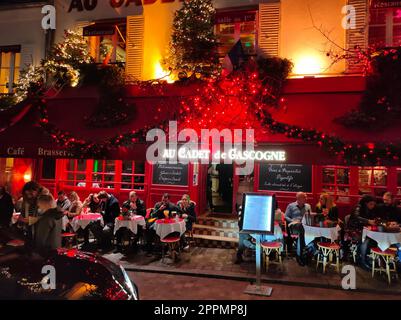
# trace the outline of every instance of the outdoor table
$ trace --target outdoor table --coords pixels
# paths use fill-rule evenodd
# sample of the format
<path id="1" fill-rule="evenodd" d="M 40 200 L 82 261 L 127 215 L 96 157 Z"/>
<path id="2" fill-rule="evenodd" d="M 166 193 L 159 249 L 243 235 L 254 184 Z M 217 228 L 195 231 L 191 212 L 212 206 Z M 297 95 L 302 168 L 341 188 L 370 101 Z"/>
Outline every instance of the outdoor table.
<path id="1" fill-rule="evenodd" d="M 13 213 L 12 218 L 12 224 L 16 224 L 17 223 L 19 218 L 21 214 L 20 212 L 16 213 Z"/>
<path id="2" fill-rule="evenodd" d="M 341 229 L 339 225 L 337 225 L 334 227 L 325 227 L 309 226 L 305 224 L 303 224 L 304 232 L 305 244 L 307 245 L 312 242 L 315 238 L 319 238 L 323 237 L 331 240 L 331 242 L 337 241 L 339 237 L 339 233 Z"/>
<path id="3" fill-rule="evenodd" d="M 184 219 L 180 218 L 178 219 L 161 219 L 157 220 L 154 224 L 155 231 L 158 236 L 162 239 L 163 239 L 171 233 L 176 232 L 178 232 L 181 236 L 185 233 L 186 229 L 186 224 Z"/>
<path id="4" fill-rule="evenodd" d="M 90 223 L 96 221 L 100 221 L 101 226 L 104 226 L 104 223 L 102 215 L 97 213 L 89 213 L 87 214 L 82 214 L 73 218 L 72 222 L 71 220 L 71 225 L 75 233 L 76 232 L 80 229 L 80 228 L 85 229 Z"/>
<path id="5" fill-rule="evenodd" d="M 283 237 L 283 233 L 280 225 L 278 224 L 280 223 L 275 222 L 274 227 L 274 235 L 277 240 L 281 240 L 285 237 Z"/>
<path id="6" fill-rule="evenodd" d="M 401 242 L 401 232 L 396 233 L 372 231 L 365 227 L 363 230 L 362 237 L 362 241 L 365 241 L 366 237 L 368 237 L 373 240 L 374 240 L 378 243 L 378 247 L 383 251 L 387 250 L 390 246 L 396 244 L 400 244 Z"/>
<path id="7" fill-rule="evenodd" d="M 144 217 L 140 215 L 136 215 L 130 218 L 118 217 L 115 219 L 114 234 L 121 228 L 126 228 L 130 230 L 133 234 L 137 234 L 138 226 L 145 226 L 146 224 Z"/>

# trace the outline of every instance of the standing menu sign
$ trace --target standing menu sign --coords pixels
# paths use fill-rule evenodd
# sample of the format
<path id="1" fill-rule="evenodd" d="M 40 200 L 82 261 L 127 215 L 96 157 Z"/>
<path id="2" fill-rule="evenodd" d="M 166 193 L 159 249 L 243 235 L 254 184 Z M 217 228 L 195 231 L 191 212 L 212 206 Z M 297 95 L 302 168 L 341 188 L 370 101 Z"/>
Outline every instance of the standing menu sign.
<path id="1" fill-rule="evenodd" d="M 284 164 L 269 164 L 263 163 L 260 165 L 259 182 L 259 190 L 279 191 L 298 192 L 312 192 L 312 165 Z"/>
<path id="2" fill-rule="evenodd" d="M 178 164 L 155 164 L 153 167 L 153 184 L 165 185 L 186 186 L 188 185 L 188 164 L 182 164 L 176 163 Z"/>

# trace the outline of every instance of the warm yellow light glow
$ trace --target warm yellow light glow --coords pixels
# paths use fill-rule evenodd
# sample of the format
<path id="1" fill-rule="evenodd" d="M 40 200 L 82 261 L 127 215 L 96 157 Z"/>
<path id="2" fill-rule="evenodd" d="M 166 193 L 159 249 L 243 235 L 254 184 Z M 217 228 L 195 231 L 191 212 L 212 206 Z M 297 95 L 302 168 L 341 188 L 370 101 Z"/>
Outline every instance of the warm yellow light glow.
<path id="1" fill-rule="evenodd" d="M 301 75 L 314 75 L 319 74 L 323 72 L 323 64 L 322 59 L 317 56 L 311 55 L 304 55 L 297 57 L 294 62 L 294 74 Z"/>
<path id="2" fill-rule="evenodd" d="M 161 62 L 156 62 L 154 66 L 154 70 L 155 74 L 154 78 L 156 79 L 160 79 L 165 80 L 169 83 L 173 83 L 174 81 L 169 74 L 170 73 L 164 70 L 163 69 L 160 63 Z"/>
<path id="3" fill-rule="evenodd" d="M 28 182 L 31 181 L 32 177 L 33 176 L 29 173 L 25 173 L 23 179 L 24 177 L 24 182 Z"/>

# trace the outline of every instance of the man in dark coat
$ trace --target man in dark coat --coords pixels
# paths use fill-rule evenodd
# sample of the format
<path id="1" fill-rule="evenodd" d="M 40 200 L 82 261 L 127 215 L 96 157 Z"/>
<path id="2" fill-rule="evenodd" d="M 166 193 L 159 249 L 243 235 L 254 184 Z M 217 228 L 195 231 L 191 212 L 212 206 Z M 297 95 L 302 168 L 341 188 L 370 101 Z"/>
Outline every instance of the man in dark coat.
<path id="1" fill-rule="evenodd" d="M 129 194 L 129 199 L 123 203 L 123 207 L 124 205 L 128 205 L 130 209 L 129 209 L 132 214 L 136 215 L 140 215 L 144 217 L 146 216 L 146 209 L 144 201 L 141 200 L 137 195 L 135 191 L 131 191 Z"/>
<path id="2" fill-rule="evenodd" d="M 178 214 L 182 214 L 181 209 L 174 204 L 170 201 L 170 196 L 168 193 L 164 193 L 162 197 L 162 201 L 155 204 L 154 209 L 152 213 L 152 218 L 162 219 L 165 218 L 164 211 L 168 211 L 169 213 L 169 217 L 171 217 L 174 211 Z"/>
<path id="3" fill-rule="evenodd" d="M 112 241 L 114 229 L 115 220 L 120 214 L 120 207 L 118 199 L 113 195 L 109 194 L 105 191 L 101 191 L 98 195 L 98 199 L 104 204 L 102 213 L 104 224 L 103 228 L 98 224 L 91 225 L 91 230 L 94 234 L 103 249 L 110 249 L 112 245 Z"/>

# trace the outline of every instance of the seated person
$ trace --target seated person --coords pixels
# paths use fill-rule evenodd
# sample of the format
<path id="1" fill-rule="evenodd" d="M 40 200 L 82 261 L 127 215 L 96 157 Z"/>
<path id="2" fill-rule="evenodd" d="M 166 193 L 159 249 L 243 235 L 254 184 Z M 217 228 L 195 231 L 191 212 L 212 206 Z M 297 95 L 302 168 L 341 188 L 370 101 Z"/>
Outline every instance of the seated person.
<path id="1" fill-rule="evenodd" d="M 135 191 L 131 191 L 129 194 L 129 198 L 128 200 L 124 202 L 124 204 L 128 204 L 130 207 L 130 213 L 131 211 L 133 215 L 140 215 L 144 217 L 146 216 L 146 209 L 144 201 L 141 200 L 137 195 Z"/>
<path id="2" fill-rule="evenodd" d="M 104 227 L 101 227 L 99 223 L 94 224 L 91 228 L 93 233 L 99 242 L 101 247 L 106 250 L 111 248 L 114 229 L 115 220 L 120 214 L 120 207 L 119 203 L 117 199 L 114 195 L 110 194 L 105 191 L 101 191 L 98 195 L 98 199 L 104 204 L 102 214 L 104 222 Z"/>
<path id="3" fill-rule="evenodd" d="M 82 213 L 83 205 L 78 194 L 77 193 L 73 191 L 70 195 L 69 198 L 71 204 L 67 211 L 65 212 L 70 219 L 81 214 Z"/>
<path id="4" fill-rule="evenodd" d="M 181 212 L 180 213 L 180 217 L 186 220 L 186 230 L 191 231 L 192 231 L 192 227 L 193 223 L 195 223 L 197 218 L 196 215 L 195 208 L 195 204 L 194 202 L 190 200 L 190 196 L 188 194 L 184 194 L 181 199 L 182 200 L 178 201 L 177 205 Z"/>
<path id="5" fill-rule="evenodd" d="M 172 217 L 172 212 L 174 211 L 178 213 L 176 214 L 181 214 L 181 209 L 175 205 L 170 201 L 170 196 L 168 193 L 164 193 L 166 194 L 163 194 L 161 202 L 156 203 L 154 207 L 154 211 L 150 214 L 152 218 L 161 219 L 165 218 L 164 211 L 168 211 L 169 215 L 169 217 Z"/>
<path id="6" fill-rule="evenodd" d="M 68 198 L 65 192 L 63 191 L 59 191 L 58 193 L 57 208 L 58 206 L 60 210 L 64 212 L 69 210 L 67 209 L 69 209 L 71 205 L 71 201 Z"/>
<path id="7" fill-rule="evenodd" d="M 186 230 L 188 231 L 192 231 L 193 227 L 193 223 L 195 223 L 197 219 L 195 209 L 196 205 L 192 200 L 191 202 L 190 197 L 188 194 L 184 194 L 181 199 L 177 204 L 178 207 L 181 211 L 180 217 L 184 219 L 186 223 Z M 181 244 L 184 249 L 188 248 L 188 245 L 184 234 L 181 239 Z"/>
<path id="8" fill-rule="evenodd" d="M 394 199 L 392 193 L 388 192 L 385 192 L 382 199 L 383 203 L 378 204 L 377 207 L 377 215 L 382 221 L 389 222 L 396 222 L 400 224 L 401 222 L 401 213 L 399 209 L 396 205 L 395 206 Z"/>
<path id="9" fill-rule="evenodd" d="M 37 200 L 38 210 L 39 215 L 35 224 L 34 223 L 35 237 L 35 250 L 43 256 L 45 256 L 51 251 L 61 247 L 61 237 L 62 221 L 63 213 L 57 205 L 52 196 L 50 195 L 40 195 Z"/>
<path id="10" fill-rule="evenodd" d="M 338 209 L 336 205 L 332 196 L 327 193 L 322 193 L 320 196 L 319 201 L 315 207 L 315 211 L 318 215 L 317 216 L 318 221 L 322 221 L 327 220 L 334 222 L 338 222 L 339 212 L 338 214 Z"/>
<path id="11" fill-rule="evenodd" d="M 122 247 L 122 240 L 125 235 L 125 239 L 126 238 L 131 236 L 131 231 L 128 229 L 124 227 L 118 229 L 115 235 L 116 241 L 116 248 L 114 252 L 115 253 L 121 251 Z M 121 210 L 121 214 L 124 218 L 128 219 L 131 218 L 132 214 L 131 207 L 130 205 L 127 201 L 123 203 Z"/>
<path id="12" fill-rule="evenodd" d="M 360 239 L 362 239 L 362 231 L 364 226 L 376 224 L 375 219 L 377 218 L 377 214 L 376 199 L 371 195 L 364 195 L 361 199 L 358 205 L 352 213 L 349 220 L 348 227 L 348 232 L 353 232 Z M 362 267 L 366 269 L 370 269 L 370 267 L 366 260 L 369 249 L 373 244 L 374 246 L 375 241 L 367 237 L 360 247 L 360 263 Z"/>
<path id="13" fill-rule="evenodd" d="M 304 252 L 305 243 L 304 236 L 304 231 L 302 221 L 306 213 L 311 213 L 311 206 L 307 202 L 307 196 L 304 192 L 299 192 L 296 196 L 296 201 L 288 205 L 285 214 L 285 218 L 288 224 L 288 230 L 290 234 L 298 235 L 297 246 L 297 260 L 300 265 L 305 265 L 306 262 L 303 256 Z"/>
<path id="14" fill-rule="evenodd" d="M 87 210 L 92 213 L 100 213 L 102 210 L 102 202 L 99 200 L 98 195 L 97 193 L 92 193 L 85 199 L 83 205 L 83 209 Z"/>

